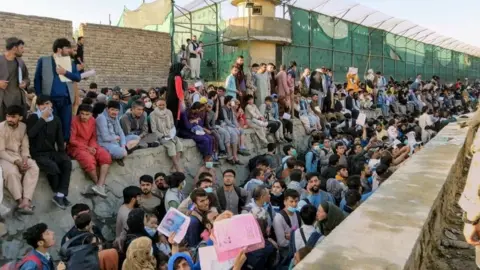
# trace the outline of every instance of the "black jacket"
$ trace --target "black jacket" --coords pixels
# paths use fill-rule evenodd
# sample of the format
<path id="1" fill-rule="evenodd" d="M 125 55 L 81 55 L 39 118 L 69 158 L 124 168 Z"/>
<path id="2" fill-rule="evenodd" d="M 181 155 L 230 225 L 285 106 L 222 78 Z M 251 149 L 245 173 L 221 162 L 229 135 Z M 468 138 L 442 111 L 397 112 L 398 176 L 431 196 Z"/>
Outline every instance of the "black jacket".
<path id="1" fill-rule="evenodd" d="M 30 149 L 30 153 L 32 157 L 47 153 L 56 152 L 65 152 L 64 144 L 64 140 L 61 123 L 60 119 L 56 115 L 50 122 L 46 122 L 43 118 L 38 119 L 40 118 L 34 113 L 28 117 L 27 122 L 27 132 L 29 139 Z"/>

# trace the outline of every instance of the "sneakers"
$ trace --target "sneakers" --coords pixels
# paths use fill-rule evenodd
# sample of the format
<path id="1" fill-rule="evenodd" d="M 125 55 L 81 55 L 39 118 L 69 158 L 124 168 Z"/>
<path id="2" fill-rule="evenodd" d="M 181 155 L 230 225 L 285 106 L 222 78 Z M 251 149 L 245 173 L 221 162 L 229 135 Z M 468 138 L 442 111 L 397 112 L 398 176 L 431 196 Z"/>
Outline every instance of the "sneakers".
<path id="1" fill-rule="evenodd" d="M 63 197 L 63 202 L 66 207 L 68 207 L 72 205 L 72 203 L 66 198 L 68 197 Z"/>
<path id="2" fill-rule="evenodd" d="M 220 159 L 224 159 L 227 158 L 227 153 L 225 152 L 221 152 L 218 154 L 218 158 Z"/>
<path id="3" fill-rule="evenodd" d="M 148 144 L 149 149 L 150 148 L 154 148 L 160 146 L 160 143 L 156 141 L 155 142 L 149 143 Z"/>
<path id="4" fill-rule="evenodd" d="M 93 185 L 92 188 L 91 188 L 94 193 L 102 197 L 107 197 L 107 196 L 105 192 L 105 186 L 103 186 Z"/>
<path id="5" fill-rule="evenodd" d="M 66 207 L 64 201 L 64 197 L 61 197 L 55 196 L 52 198 L 52 202 L 58 206 L 58 207 L 62 209 L 66 209 Z"/>
<path id="6" fill-rule="evenodd" d="M 116 161 L 119 166 L 124 167 L 125 165 L 123 159 L 117 159 Z"/>

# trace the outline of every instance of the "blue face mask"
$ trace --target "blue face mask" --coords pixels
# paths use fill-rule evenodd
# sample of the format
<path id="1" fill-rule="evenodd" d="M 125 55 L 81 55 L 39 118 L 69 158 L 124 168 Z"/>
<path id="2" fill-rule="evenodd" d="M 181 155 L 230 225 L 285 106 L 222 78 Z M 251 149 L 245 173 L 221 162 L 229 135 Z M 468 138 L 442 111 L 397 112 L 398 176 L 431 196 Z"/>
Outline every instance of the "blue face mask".
<path id="1" fill-rule="evenodd" d="M 210 169 L 213 168 L 213 162 L 206 162 L 206 168 Z"/>
<path id="2" fill-rule="evenodd" d="M 268 204 L 269 203 L 265 202 L 264 201 L 263 208 L 267 209 L 268 208 Z"/>
<path id="3" fill-rule="evenodd" d="M 208 187 L 203 189 L 206 191 L 204 192 L 211 193 L 213 192 L 213 188 L 211 187 Z"/>
<path id="4" fill-rule="evenodd" d="M 294 213 L 298 211 L 297 208 L 292 207 L 288 207 L 287 210 L 288 211 L 292 213 Z"/>
<path id="5" fill-rule="evenodd" d="M 146 227 L 144 227 L 146 232 L 152 237 L 155 235 L 156 231 L 155 229 L 148 227 L 144 226 Z"/>

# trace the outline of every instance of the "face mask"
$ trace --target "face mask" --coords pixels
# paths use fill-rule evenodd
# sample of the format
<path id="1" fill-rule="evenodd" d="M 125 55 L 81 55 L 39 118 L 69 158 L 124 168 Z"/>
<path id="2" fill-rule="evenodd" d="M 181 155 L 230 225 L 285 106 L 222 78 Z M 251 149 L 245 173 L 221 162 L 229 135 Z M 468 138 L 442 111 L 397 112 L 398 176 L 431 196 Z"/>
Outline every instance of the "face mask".
<path id="1" fill-rule="evenodd" d="M 288 211 L 292 213 L 293 213 L 297 212 L 297 208 L 292 207 L 288 207 L 287 210 Z"/>
<path id="2" fill-rule="evenodd" d="M 295 149 L 290 152 L 292 152 L 292 156 L 295 157 L 297 156 L 297 151 Z"/>
<path id="3" fill-rule="evenodd" d="M 145 105 L 146 108 L 151 108 L 152 106 L 152 102 L 146 102 Z"/>
<path id="4" fill-rule="evenodd" d="M 149 227 L 145 227 L 145 231 L 152 237 L 155 235 L 156 231 L 155 229 Z"/>
<path id="5" fill-rule="evenodd" d="M 320 146 L 316 145 L 315 147 L 314 145 L 314 150 L 317 151 L 321 150 L 320 149 Z"/>
<path id="6" fill-rule="evenodd" d="M 307 100 L 307 104 L 308 102 L 309 104 L 313 101 L 311 100 Z"/>
<path id="7" fill-rule="evenodd" d="M 206 187 L 208 188 L 204 188 L 205 192 L 209 193 L 213 193 L 213 188 L 211 187 Z"/>
<path id="8" fill-rule="evenodd" d="M 268 207 L 268 203 L 266 202 L 264 202 L 263 207 L 265 209 L 269 208 Z"/>
<path id="9" fill-rule="evenodd" d="M 213 168 L 213 162 L 206 162 L 206 168 L 210 169 Z"/>
<path id="10" fill-rule="evenodd" d="M 272 195 L 276 197 L 280 197 L 283 193 L 284 192 L 280 192 L 278 193 L 272 193 Z"/>

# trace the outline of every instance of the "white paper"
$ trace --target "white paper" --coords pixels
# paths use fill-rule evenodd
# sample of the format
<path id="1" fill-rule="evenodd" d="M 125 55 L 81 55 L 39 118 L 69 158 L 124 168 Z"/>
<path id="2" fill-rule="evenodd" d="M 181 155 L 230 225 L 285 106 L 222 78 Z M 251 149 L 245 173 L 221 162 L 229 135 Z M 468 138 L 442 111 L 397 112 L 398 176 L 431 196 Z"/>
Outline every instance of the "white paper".
<path id="1" fill-rule="evenodd" d="M 67 71 L 70 72 L 72 72 L 72 61 L 70 57 L 71 56 L 61 56 L 63 57 L 57 56 L 55 54 L 54 59 L 57 67 L 61 67 Z M 68 78 L 63 75 L 59 75 L 61 82 L 72 82 Z"/>
<path id="2" fill-rule="evenodd" d="M 348 73 L 351 74 L 358 74 L 358 68 L 353 67 L 349 67 Z"/>
<path id="3" fill-rule="evenodd" d="M 203 247 L 199 248 L 199 252 L 200 264 L 202 270 L 229 270 L 233 267 L 235 259 L 228 260 L 224 262 L 219 262 L 217 256 L 214 246 L 206 246 L 208 247 Z"/>
<path id="4" fill-rule="evenodd" d="M 321 112 L 321 110 L 319 106 L 316 106 L 314 107 L 315 111 L 322 113 Z"/>
<path id="5" fill-rule="evenodd" d="M 359 113 L 359 114 L 356 120 L 356 124 L 362 126 L 364 126 L 366 121 L 366 114 L 362 113 Z"/>
<path id="6" fill-rule="evenodd" d="M 96 76 L 96 73 L 95 69 L 93 69 L 82 73 L 81 76 L 82 79 L 91 77 Z"/>
<path id="7" fill-rule="evenodd" d="M 174 231 L 176 234 L 173 240 L 177 243 L 180 243 L 184 238 L 190 223 L 190 218 L 174 208 L 172 206 L 168 211 L 158 227 L 157 226 L 157 231 L 163 234 L 168 238 Z"/>
<path id="8" fill-rule="evenodd" d="M 19 65 L 18 70 L 18 80 L 19 84 L 22 84 L 23 80 L 23 75 L 21 67 Z"/>
<path id="9" fill-rule="evenodd" d="M 290 118 L 291 120 L 291 115 L 287 113 L 284 113 L 283 115 L 283 119 L 289 120 Z"/>

